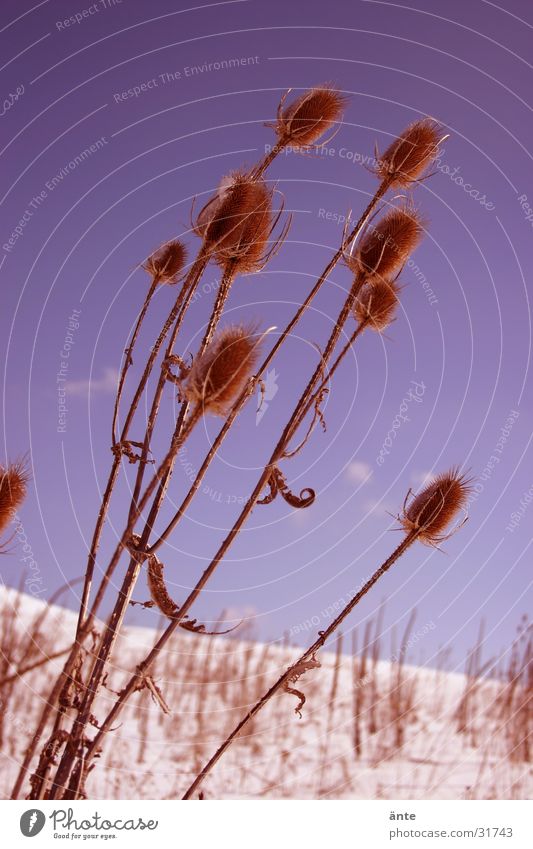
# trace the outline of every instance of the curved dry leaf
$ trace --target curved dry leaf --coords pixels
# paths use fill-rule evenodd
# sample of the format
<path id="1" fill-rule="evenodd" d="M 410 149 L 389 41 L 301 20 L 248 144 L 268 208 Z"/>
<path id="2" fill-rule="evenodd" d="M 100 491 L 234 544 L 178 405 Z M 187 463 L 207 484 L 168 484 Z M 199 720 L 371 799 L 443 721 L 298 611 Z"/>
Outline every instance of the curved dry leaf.
<path id="1" fill-rule="evenodd" d="M 289 685 L 296 683 L 300 677 L 310 670 L 320 667 L 320 663 L 316 658 L 314 654 L 309 660 L 297 662 L 290 672 L 283 686 L 284 691 L 289 694 L 296 696 L 299 700 L 298 704 L 295 708 L 295 712 L 302 719 L 301 711 L 306 701 L 305 693 Z"/>

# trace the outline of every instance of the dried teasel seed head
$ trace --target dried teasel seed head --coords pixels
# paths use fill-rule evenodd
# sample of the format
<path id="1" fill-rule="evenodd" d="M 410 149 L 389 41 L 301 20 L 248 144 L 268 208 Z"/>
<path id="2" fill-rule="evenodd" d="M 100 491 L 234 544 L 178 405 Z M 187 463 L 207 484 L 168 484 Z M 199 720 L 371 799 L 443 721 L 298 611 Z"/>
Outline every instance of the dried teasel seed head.
<path id="1" fill-rule="evenodd" d="M 307 147 L 316 143 L 321 136 L 342 119 L 342 114 L 347 102 L 347 97 L 328 84 L 309 89 L 287 106 L 284 106 L 284 98 L 280 104 L 276 123 L 266 125 L 274 127 L 280 141 L 284 144 L 289 144 L 299 147 Z"/>
<path id="2" fill-rule="evenodd" d="M 236 272 L 249 272 L 255 270 L 261 263 L 272 229 L 272 190 L 261 180 L 254 180 L 246 173 L 235 173 L 229 181 L 222 182 L 218 193 L 203 209 L 199 215 L 195 226 L 196 232 L 204 238 L 206 246 L 213 252 L 216 260 L 219 264 L 224 265 L 233 260 Z"/>
<path id="3" fill-rule="evenodd" d="M 382 279 L 392 278 L 402 267 L 421 240 L 424 230 L 424 223 L 419 214 L 412 208 L 408 206 L 392 208 L 380 219 L 376 225 L 368 227 L 356 251 L 352 257 L 347 258 L 347 263 L 353 272 L 364 277 L 376 277 Z"/>
<path id="4" fill-rule="evenodd" d="M 186 262 L 187 254 L 185 245 L 179 240 L 173 240 L 161 246 L 158 250 L 153 253 L 143 265 L 144 270 L 160 283 L 175 284 Z"/>
<path id="5" fill-rule="evenodd" d="M 24 461 L 19 461 L 4 467 L 0 466 L 0 533 L 4 531 L 23 502 L 26 496 L 29 474 Z"/>
<path id="6" fill-rule="evenodd" d="M 442 139 L 442 131 L 437 122 L 428 117 L 410 124 L 404 131 L 385 151 L 382 155 L 376 154 L 377 164 L 375 171 L 379 177 L 390 181 L 390 187 L 395 188 L 408 186 L 414 181 L 420 178 L 436 157 L 439 143 Z"/>
<path id="7" fill-rule="evenodd" d="M 377 279 L 364 284 L 359 294 L 354 307 L 354 315 L 360 325 L 364 324 L 378 332 L 383 332 L 391 323 L 394 319 L 399 300 L 399 286 L 393 281 Z"/>
<path id="8" fill-rule="evenodd" d="M 453 468 L 447 472 L 440 474 L 427 484 L 423 490 L 411 500 L 410 504 L 404 508 L 400 521 L 406 532 L 418 531 L 418 539 L 429 545 L 436 545 L 447 538 L 444 532 L 451 522 L 461 510 L 465 510 L 469 493 L 471 489 L 470 485 L 471 481 L 459 473 L 458 469 Z"/>
<path id="9" fill-rule="evenodd" d="M 252 374 L 259 355 L 260 343 L 255 327 L 236 325 L 225 328 L 217 334 L 204 353 L 195 360 L 189 372 L 183 389 L 185 397 L 204 411 L 223 416 L 227 414 L 229 406 L 241 393 Z"/>

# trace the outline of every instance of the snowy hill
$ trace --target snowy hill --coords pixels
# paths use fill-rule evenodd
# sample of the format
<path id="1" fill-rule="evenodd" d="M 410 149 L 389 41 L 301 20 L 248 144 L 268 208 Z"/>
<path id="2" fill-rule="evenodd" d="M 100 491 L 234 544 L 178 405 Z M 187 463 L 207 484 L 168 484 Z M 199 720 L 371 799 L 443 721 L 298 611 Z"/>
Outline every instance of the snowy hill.
<path id="1" fill-rule="evenodd" d="M 294 711 L 298 700 L 287 694 L 276 696 L 222 760 L 205 783 L 205 798 L 389 798 L 398 799 L 531 798 L 533 783 L 527 736 L 530 719 L 528 692 L 516 670 L 497 681 L 380 661 L 372 652 L 354 658 L 340 652 L 320 655 L 321 668 L 309 673 L 298 682 L 307 699 L 301 720 Z M 146 691 L 135 694 L 122 716 L 120 727 L 111 733 L 86 789 L 92 798 L 179 798 L 203 763 L 261 693 L 299 653 L 295 648 L 180 632 L 159 661 L 154 676 L 172 712 L 167 717 Z M 1 797 L 8 797 L 31 733 L 53 680 L 61 669 L 62 657 L 54 658 L 17 678 L 14 673 L 68 646 L 77 619 L 73 613 L 10 590 L 0 590 L 2 669 L 0 678 L 1 720 Z M 98 698 L 96 716 L 103 716 L 131 671 L 155 638 L 154 630 L 129 627 L 119 641 L 106 689 Z"/>

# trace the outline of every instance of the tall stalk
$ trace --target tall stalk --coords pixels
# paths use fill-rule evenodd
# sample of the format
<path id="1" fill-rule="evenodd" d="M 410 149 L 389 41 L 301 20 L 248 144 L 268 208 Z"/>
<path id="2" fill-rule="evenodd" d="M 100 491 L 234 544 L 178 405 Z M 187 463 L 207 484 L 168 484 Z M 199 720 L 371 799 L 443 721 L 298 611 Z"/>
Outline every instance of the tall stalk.
<path id="1" fill-rule="evenodd" d="M 182 621 L 204 587 L 226 554 L 254 507 L 269 479 L 273 469 L 284 453 L 301 420 L 302 410 L 306 408 L 318 387 L 322 384 L 324 369 L 333 353 L 346 322 L 352 311 L 363 281 L 357 277 L 351 288 L 338 316 L 319 363 L 313 373 L 251 495 L 234 525 L 215 556 L 150 653 L 138 667 L 136 672 L 122 691 L 112 710 L 102 723 L 93 741 L 88 747 L 84 762 L 85 766 L 89 764 L 97 751 L 103 734 L 111 727 L 131 693 L 138 687 L 139 679 L 146 674 L 162 649 Z M 314 289 L 326 279 L 330 271 L 342 256 L 347 244 L 351 243 L 357 236 L 374 208 L 388 188 L 388 181 L 384 180 L 380 185 L 374 197 L 346 240 L 336 253 L 315 285 Z M 140 566 L 131 564 L 131 575 L 138 575 Z M 154 478 L 147 491 L 154 487 L 159 479 L 160 472 Z M 170 451 L 161 468 L 172 459 Z M 263 363 L 259 373 L 267 366 Z M 345 345 L 344 353 L 348 350 Z M 81 769 L 81 763 L 77 769 Z"/>
<path id="2" fill-rule="evenodd" d="M 183 796 L 184 801 L 190 799 L 199 788 L 207 776 L 249 722 L 260 712 L 276 693 L 306 672 L 305 664 L 311 660 L 315 660 L 315 655 L 326 643 L 355 607 L 374 585 L 397 561 L 408 548 L 412 545 L 419 535 L 418 531 L 410 531 L 385 562 L 376 570 L 372 576 L 343 609 L 328 627 L 319 633 L 319 637 L 305 650 L 295 663 L 291 664 L 263 696 L 258 700 L 228 736 L 212 757 L 206 764 Z"/>

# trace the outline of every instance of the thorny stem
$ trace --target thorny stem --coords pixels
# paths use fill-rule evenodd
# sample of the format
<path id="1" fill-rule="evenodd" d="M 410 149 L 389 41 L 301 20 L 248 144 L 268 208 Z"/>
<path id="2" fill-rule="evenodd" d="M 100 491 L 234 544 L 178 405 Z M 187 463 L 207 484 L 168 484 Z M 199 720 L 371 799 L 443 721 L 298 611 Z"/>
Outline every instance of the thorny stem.
<path id="1" fill-rule="evenodd" d="M 54 799 L 68 778 L 86 727 L 89 721 L 92 706 L 102 682 L 107 660 L 112 651 L 120 630 L 140 572 L 143 557 L 132 557 L 118 594 L 114 609 L 102 635 L 97 656 L 93 666 L 82 704 L 63 754 L 50 797 Z M 197 356 L 201 356 L 211 341 L 223 311 L 236 271 L 236 265 L 230 261 L 226 266 L 211 315 Z M 172 471 L 172 456 L 163 464 L 164 472 L 159 479 L 159 486 L 138 544 L 139 552 L 144 551 L 165 495 Z M 173 458 L 203 414 L 201 407 L 195 409 L 187 420 L 188 404 L 185 400 L 181 406 L 172 442 Z M 162 369 L 147 430 L 143 451 L 147 453 L 149 436 L 152 432 L 166 378 L 164 369 Z M 187 297 L 173 329 L 167 351 L 167 358 L 172 354 L 173 346 L 189 300 Z M 137 515 L 134 495 L 129 516 Z M 69 787 L 63 798 L 69 798 L 71 792 Z M 76 781 L 76 774 L 72 775 L 72 782 Z"/>
<path id="2" fill-rule="evenodd" d="M 159 282 L 159 275 L 154 275 L 143 305 L 138 317 L 129 343 L 124 352 L 125 357 L 118 385 L 113 414 L 112 425 L 112 446 L 117 445 L 116 432 L 120 403 L 125 382 L 128 370 L 133 363 L 132 353 L 136 343 L 140 329 L 146 315 L 150 303 Z"/>
<path id="3" fill-rule="evenodd" d="M 318 637 L 312 645 L 308 647 L 295 663 L 291 664 L 270 688 L 256 703 L 234 729 L 199 773 L 182 798 L 188 801 L 198 789 L 213 768 L 245 727 L 283 686 L 288 683 L 301 665 L 315 656 L 355 607 L 374 585 L 392 566 L 415 541 L 421 531 L 411 531 L 382 565 L 376 570 L 372 576 L 343 609 L 328 627 L 324 631 L 320 631 Z"/>
<path id="4" fill-rule="evenodd" d="M 347 248 L 359 234 L 375 207 L 388 188 L 388 181 L 383 181 L 354 228 L 344 241 L 324 270 L 308 295 L 280 335 L 255 374 L 256 384 L 267 369 L 277 353 L 312 302 Z M 188 506 L 199 486 L 212 460 L 231 426 L 250 394 L 250 388 L 248 385 L 234 404 L 206 459 L 193 483 L 184 503 L 179 509 L 161 536 L 148 551 L 152 554 L 168 537 L 183 514 L 184 505 Z M 173 452 L 172 446 L 156 474 L 148 486 L 138 506 L 137 512 L 126 531 L 125 540 L 131 534 L 134 523 L 145 506 Z M 306 408 L 307 412 L 313 402 L 309 402 Z M 337 369 L 338 361 L 333 368 Z M 339 361 L 344 355 L 345 351 L 339 358 Z"/>
<path id="5" fill-rule="evenodd" d="M 196 283 L 208 262 L 208 256 L 202 247 L 190 270 L 184 283 L 151 351 L 141 378 L 126 417 L 120 436 L 121 443 L 126 440 L 129 430 L 159 351 L 170 329 L 178 316 L 183 300 L 190 286 Z M 91 626 L 93 618 L 86 622 L 85 617 L 91 591 L 97 553 L 104 524 L 121 463 L 121 456 L 117 453 L 114 457 L 98 516 L 91 544 L 86 571 L 76 635 L 76 641 L 80 638 L 82 630 L 86 632 Z"/>
<path id="6" fill-rule="evenodd" d="M 278 141 L 252 171 L 252 175 L 253 179 L 259 179 L 267 169 L 276 157 L 286 146 L 288 142 L 279 140 Z"/>
<path id="7" fill-rule="evenodd" d="M 349 338 L 333 364 L 327 371 L 326 375 L 307 402 L 300 410 L 295 424 L 294 433 L 302 422 L 309 411 L 319 399 L 321 394 L 332 379 L 339 366 L 348 352 L 353 346 L 358 337 L 368 325 L 370 320 L 366 319 L 358 325 Z M 308 434 L 302 444 L 306 442 L 310 433 L 313 429 L 313 424 L 311 424 Z M 297 452 L 291 452 L 292 455 Z"/>
<path id="8" fill-rule="evenodd" d="M 116 452 L 113 461 L 100 507 L 88 557 L 79 615 L 75 638 L 71 651 L 52 691 L 44 706 L 37 729 L 28 747 L 12 793 L 13 798 L 17 798 L 28 767 L 32 759 L 51 712 L 55 709 L 58 698 L 69 681 L 85 636 L 90 630 L 110 579 L 120 558 L 121 549 L 117 550 L 103 576 L 94 601 L 87 615 L 87 607 L 91 591 L 97 553 L 104 524 L 121 463 L 121 456 Z M 142 376 L 134 395 L 121 432 L 120 441 L 126 440 L 129 430 L 159 351 L 170 329 L 178 317 L 184 299 L 190 287 L 195 286 L 210 258 L 202 246 L 186 278 L 171 310 L 150 353 Z"/>
<path id="9" fill-rule="evenodd" d="M 88 746 L 86 759 L 88 763 L 96 752 L 100 741 L 120 712 L 127 699 L 137 687 L 139 677 L 146 674 L 152 663 L 181 622 L 222 560 L 253 509 L 270 476 L 272 468 L 281 457 L 300 420 L 300 411 L 309 401 L 327 363 L 332 354 L 352 309 L 362 284 L 361 280 L 355 280 L 335 324 L 319 364 L 309 381 L 295 409 L 257 483 L 251 495 L 238 518 L 213 559 L 152 650 L 140 665 L 120 695 L 111 711 L 103 722 L 92 743 Z M 383 181 L 358 222 L 348 237 L 336 253 L 317 282 L 311 294 L 316 293 L 318 285 L 323 283 L 331 270 L 341 257 L 346 246 L 356 238 L 374 207 L 388 188 L 388 181 Z M 274 347 L 260 368 L 259 375 L 267 366 L 279 345 Z M 284 339 L 299 318 L 300 309 L 283 333 Z M 155 486 L 159 472 L 151 483 Z M 249 386 L 242 395 L 249 394 Z M 169 460 L 170 452 L 163 464 Z M 242 400 L 241 396 L 235 406 Z M 214 456 L 211 450 L 209 457 Z"/>
<path id="10" fill-rule="evenodd" d="M 136 513 L 136 518 L 131 520 L 121 543 L 116 549 L 104 574 L 86 621 L 84 619 L 90 595 L 97 554 L 102 531 L 120 466 L 121 458 L 119 454 L 115 455 L 102 501 L 90 549 L 75 640 L 71 652 L 46 704 L 40 718 L 38 727 L 26 751 L 23 765 L 19 772 L 13 792 L 13 799 L 18 796 L 24 778 L 35 752 L 42 733 L 65 685 L 69 680 L 81 646 L 81 640 L 90 629 L 109 582 L 119 560 L 124 542 L 130 534 L 134 523 L 140 514 L 142 507 Z M 179 296 L 152 350 L 142 378 L 129 409 L 121 436 L 121 442 L 126 439 L 129 429 L 159 350 L 177 316 L 189 282 L 198 269 L 198 281 L 209 260 L 209 253 L 203 245 L 183 285 Z M 277 144 L 255 169 L 254 178 L 258 180 L 283 148 L 284 144 Z M 140 463 L 141 477 L 145 463 Z"/>

